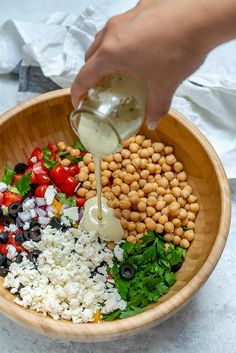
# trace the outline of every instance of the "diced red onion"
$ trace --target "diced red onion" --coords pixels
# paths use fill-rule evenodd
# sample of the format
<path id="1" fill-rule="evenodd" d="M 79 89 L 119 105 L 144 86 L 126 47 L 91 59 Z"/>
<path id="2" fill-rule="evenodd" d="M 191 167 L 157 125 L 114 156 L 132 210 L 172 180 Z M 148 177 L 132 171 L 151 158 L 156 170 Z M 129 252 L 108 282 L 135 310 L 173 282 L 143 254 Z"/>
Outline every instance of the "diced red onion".
<path id="1" fill-rule="evenodd" d="M 61 214 L 67 207 L 68 209 L 68 205 L 67 204 L 63 204 L 61 207 Z"/>
<path id="2" fill-rule="evenodd" d="M 38 207 L 45 206 L 46 206 L 46 202 L 44 198 L 42 198 L 36 197 L 35 200 Z"/>
<path id="3" fill-rule="evenodd" d="M 75 186 L 74 192 L 78 192 L 77 191 L 81 185 L 83 183 L 79 182 L 78 183 L 76 187 Z"/>
<path id="4" fill-rule="evenodd" d="M 50 220 L 50 218 L 48 217 L 44 217 L 40 216 L 38 219 L 38 223 L 42 225 L 46 225 L 49 224 Z"/>
<path id="5" fill-rule="evenodd" d="M 41 208 L 36 208 L 36 213 L 37 211 L 38 216 L 43 217 L 45 217 L 47 214 L 47 212 Z"/>
<path id="6" fill-rule="evenodd" d="M 37 214 L 35 209 L 32 209 L 30 210 L 31 218 L 33 218 L 37 217 Z"/>
<path id="7" fill-rule="evenodd" d="M 54 212 L 55 208 L 56 207 L 52 205 L 48 205 L 50 206 L 47 206 L 46 210 L 49 214 L 49 212 L 52 213 Z"/>
<path id="8" fill-rule="evenodd" d="M 43 167 L 42 166 L 42 162 L 40 161 L 36 163 L 33 165 L 33 171 L 36 175 L 37 174 L 45 173 L 45 171 Z"/>

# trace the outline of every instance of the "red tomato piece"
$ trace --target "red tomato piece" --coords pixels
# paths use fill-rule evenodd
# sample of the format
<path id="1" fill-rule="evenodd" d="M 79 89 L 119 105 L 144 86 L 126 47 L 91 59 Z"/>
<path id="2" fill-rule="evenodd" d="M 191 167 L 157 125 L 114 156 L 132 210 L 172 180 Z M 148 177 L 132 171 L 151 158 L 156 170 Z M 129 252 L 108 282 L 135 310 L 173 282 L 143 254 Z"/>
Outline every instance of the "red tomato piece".
<path id="1" fill-rule="evenodd" d="M 39 147 L 36 147 L 33 151 L 28 161 L 28 165 L 29 167 L 33 167 L 34 163 L 31 160 L 32 157 L 36 157 L 36 162 L 40 161 L 43 157 L 43 153 Z"/>
<path id="2" fill-rule="evenodd" d="M 41 185 L 36 188 L 35 192 L 35 196 L 41 198 L 43 198 L 45 194 L 46 190 L 48 186 L 49 185 L 43 184 L 45 185 Z"/>
<path id="3" fill-rule="evenodd" d="M 48 148 L 51 152 L 51 159 L 56 160 L 57 158 L 57 154 L 58 150 L 57 146 L 54 145 L 50 143 L 47 145 Z"/>
<path id="4" fill-rule="evenodd" d="M 3 195 L 3 199 L 2 202 L 5 206 L 9 207 L 8 206 L 14 202 L 22 202 L 23 198 L 20 195 L 9 191 L 5 191 Z"/>
<path id="5" fill-rule="evenodd" d="M 5 227 L 2 225 L 0 225 L 0 232 L 4 232 Z"/>
<path id="6" fill-rule="evenodd" d="M 73 163 L 74 164 L 70 164 L 69 168 L 68 166 L 68 171 L 71 176 L 75 176 L 75 175 L 79 174 L 80 170 L 80 169 L 77 164 Z"/>
<path id="7" fill-rule="evenodd" d="M 37 182 L 36 174 L 33 172 L 32 168 L 28 168 L 25 172 L 24 174 L 27 174 L 31 172 L 31 182 L 34 184 L 38 183 Z"/>
<path id="8" fill-rule="evenodd" d="M 50 173 L 50 177 L 56 184 L 60 186 L 60 185 L 64 183 L 69 176 L 69 172 L 63 167 L 59 165 L 58 165 L 51 169 Z"/>
<path id="9" fill-rule="evenodd" d="M 74 195 L 73 194 L 75 189 L 78 183 L 78 182 L 73 176 L 69 176 L 60 186 L 61 190 L 68 196 Z"/>
<path id="10" fill-rule="evenodd" d="M 85 198 L 80 197 L 76 197 L 76 205 L 81 208 L 82 207 L 83 207 L 86 200 Z"/>
<path id="11" fill-rule="evenodd" d="M 0 207 L 2 205 L 3 197 L 3 193 L 1 191 L 0 193 Z"/>
<path id="12" fill-rule="evenodd" d="M 51 180 L 47 173 L 41 173 L 36 176 L 36 181 L 37 179 L 36 183 L 40 185 L 47 184 L 48 186 L 51 182 Z"/>
<path id="13" fill-rule="evenodd" d="M 44 166 L 43 161 L 38 161 L 40 162 L 35 163 L 32 168 L 34 173 L 37 175 L 37 174 L 46 173 L 46 170 Z"/>
<path id="14" fill-rule="evenodd" d="M 8 250 L 7 249 L 7 244 L 0 244 L 0 253 L 4 255 L 7 255 Z"/>

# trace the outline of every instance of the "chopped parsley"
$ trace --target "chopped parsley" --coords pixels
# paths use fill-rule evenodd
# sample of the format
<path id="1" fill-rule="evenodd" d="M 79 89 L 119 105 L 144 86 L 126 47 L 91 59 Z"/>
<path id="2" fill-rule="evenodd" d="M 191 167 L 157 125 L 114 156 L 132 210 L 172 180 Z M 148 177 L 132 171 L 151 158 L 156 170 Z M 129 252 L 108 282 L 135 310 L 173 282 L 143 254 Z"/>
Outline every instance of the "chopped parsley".
<path id="1" fill-rule="evenodd" d="M 44 165 L 46 168 L 50 169 L 54 168 L 57 164 L 57 162 L 52 159 L 51 158 L 51 152 L 49 148 L 48 147 L 44 147 L 41 149 L 43 153 Z"/>
<path id="2" fill-rule="evenodd" d="M 15 171 L 11 169 L 7 166 L 5 166 L 4 169 L 4 175 L 2 176 L 2 180 L 5 184 L 10 185 L 12 184 L 15 173 Z"/>
<path id="3" fill-rule="evenodd" d="M 74 145 L 73 148 L 76 149 L 80 149 L 82 151 L 86 151 L 87 153 L 87 150 L 79 140 L 77 140 Z"/>
<path id="4" fill-rule="evenodd" d="M 58 200 L 60 203 L 65 204 L 69 207 L 75 207 L 76 205 L 76 198 L 75 196 L 71 196 L 67 198 L 66 199 L 66 195 L 63 193 L 59 193 L 57 194 Z"/>
<path id="5" fill-rule="evenodd" d="M 31 181 L 31 172 L 28 173 L 23 175 L 16 181 L 16 185 L 15 185 L 21 196 L 24 196 L 30 190 L 31 186 L 30 187 Z"/>
<path id="6" fill-rule="evenodd" d="M 141 243 L 133 244 L 126 242 L 120 245 L 124 252 L 122 263 L 115 258 L 114 257 L 111 272 L 114 279 L 116 287 L 122 299 L 127 302 L 127 307 L 123 311 L 117 310 L 111 313 L 103 315 L 103 320 L 113 320 L 116 318 L 125 318 L 142 312 L 149 303 L 158 301 L 160 297 L 167 293 L 169 289 L 176 281 L 175 275 L 172 271 L 172 267 L 178 263 L 183 261 L 185 257 L 186 251 L 180 247 L 175 245 L 166 243 L 153 231 L 148 231 L 147 235 L 143 237 Z M 120 266 L 125 263 L 132 265 L 135 270 L 135 275 L 133 279 L 129 280 L 122 279 L 120 275 Z"/>

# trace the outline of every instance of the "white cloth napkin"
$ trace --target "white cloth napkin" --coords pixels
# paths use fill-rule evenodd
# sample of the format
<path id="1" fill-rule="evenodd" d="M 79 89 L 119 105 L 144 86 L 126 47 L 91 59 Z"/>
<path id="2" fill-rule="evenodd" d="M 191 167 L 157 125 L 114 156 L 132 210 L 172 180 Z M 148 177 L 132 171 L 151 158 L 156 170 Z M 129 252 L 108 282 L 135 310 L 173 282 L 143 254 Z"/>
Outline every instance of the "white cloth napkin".
<path id="1" fill-rule="evenodd" d="M 97 31 L 102 28 L 109 17 L 127 10 L 135 5 L 138 0 L 128 0 L 121 2 L 113 0 L 108 2 L 104 0 L 98 2 L 94 8 L 88 7 L 79 15 L 67 13 L 54 13 L 43 23 L 34 23 L 10 20 L 4 23 L 0 31 L 0 75 L 12 72 L 19 76 L 19 92 L 18 101 L 33 95 L 62 87 L 68 87 L 77 73 L 84 63 L 84 55 L 94 38 Z M 184 114 L 196 124 L 210 140 L 222 160 L 229 178 L 236 178 L 236 40 L 216 49 L 210 54 L 202 67 L 179 87 L 172 104 L 176 109 Z"/>

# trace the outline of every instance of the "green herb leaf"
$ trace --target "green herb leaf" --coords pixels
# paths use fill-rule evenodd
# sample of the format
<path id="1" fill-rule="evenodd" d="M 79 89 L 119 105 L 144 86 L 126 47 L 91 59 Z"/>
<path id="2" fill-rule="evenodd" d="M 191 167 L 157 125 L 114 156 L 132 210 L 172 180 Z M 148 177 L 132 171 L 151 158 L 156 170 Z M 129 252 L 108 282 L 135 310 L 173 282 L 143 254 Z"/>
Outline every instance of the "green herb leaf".
<path id="1" fill-rule="evenodd" d="M 2 178 L 2 180 L 5 184 L 10 185 L 11 185 L 15 174 L 15 171 L 6 166 L 4 168 L 4 174 Z"/>
<path id="2" fill-rule="evenodd" d="M 119 317 L 122 319 L 125 318 L 138 314 L 144 312 L 144 309 L 142 308 L 135 307 L 133 308 L 128 309 L 130 308 L 128 308 L 122 311 Z"/>
<path id="3" fill-rule="evenodd" d="M 26 174 L 25 174 L 20 177 L 16 182 L 16 187 L 18 190 L 21 196 L 23 196 L 30 190 L 31 178 L 31 172 Z"/>
<path id="4" fill-rule="evenodd" d="M 74 145 L 73 148 L 76 149 L 80 149 L 82 151 L 86 151 L 87 153 L 87 150 L 79 140 L 77 140 Z"/>
<path id="5" fill-rule="evenodd" d="M 60 151 L 56 154 L 60 157 L 64 157 L 68 154 L 67 151 Z"/>
<path id="6" fill-rule="evenodd" d="M 102 319 L 106 321 L 111 321 L 119 317 L 121 313 L 121 310 L 117 309 L 119 310 L 115 310 L 114 312 L 107 314 L 103 314 Z"/>
<path id="7" fill-rule="evenodd" d="M 44 147 L 41 149 L 43 153 L 44 165 L 46 168 L 50 169 L 54 168 L 57 164 L 57 162 L 51 159 L 51 152 L 49 148 L 48 147 Z"/>
<path id="8" fill-rule="evenodd" d="M 75 196 L 71 196 L 67 198 L 66 199 L 66 195 L 63 193 L 59 193 L 57 194 L 58 200 L 59 202 L 63 204 L 67 204 L 68 207 L 75 207 L 76 205 L 76 198 Z"/>

